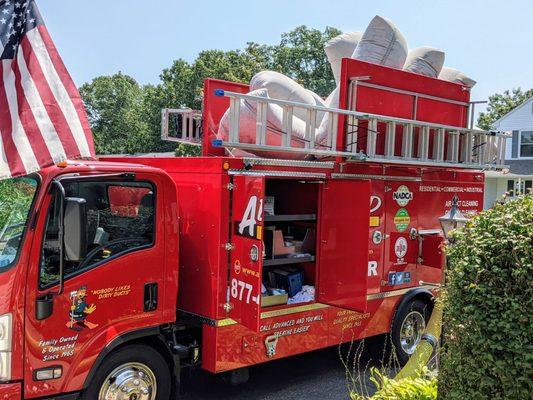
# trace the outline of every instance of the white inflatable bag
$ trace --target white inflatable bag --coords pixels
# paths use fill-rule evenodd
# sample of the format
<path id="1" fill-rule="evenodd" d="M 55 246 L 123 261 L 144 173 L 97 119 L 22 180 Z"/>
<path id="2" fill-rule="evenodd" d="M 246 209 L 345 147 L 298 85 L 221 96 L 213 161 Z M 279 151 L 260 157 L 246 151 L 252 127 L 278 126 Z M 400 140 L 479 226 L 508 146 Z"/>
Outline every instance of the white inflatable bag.
<path id="1" fill-rule="evenodd" d="M 254 91 L 260 89 L 267 89 L 269 98 L 297 102 L 311 105 L 315 105 L 316 101 L 311 91 L 306 89 L 292 79 L 280 73 L 273 71 L 262 71 L 253 76 L 250 82 L 250 90 Z M 295 108 L 293 115 L 303 120 L 305 119 L 306 111 L 300 108 Z"/>
<path id="2" fill-rule="evenodd" d="M 363 34 L 362 32 L 350 32 L 348 33 L 344 33 L 331 39 L 325 44 L 324 49 L 331 67 L 336 84 L 339 84 L 341 71 L 342 58 L 351 58 Z"/>
<path id="3" fill-rule="evenodd" d="M 473 87 L 476 83 L 476 81 L 470 78 L 463 73 L 456 69 L 448 67 L 443 67 L 438 77 L 440 79 L 451 82 L 462 84 L 468 87 Z"/>
<path id="4" fill-rule="evenodd" d="M 404 66 L 407 54 L 407 42 L 403 35 L 395 25 L 389 20 L 383 17 L 375 16 L 369 24 L 357 46 L 352 57 L 359 60 L 390 67 L 400 69 Z"/>
<path id="5" fill-rule="evenodd" d="M 435 48 L 426 46 L 411 49 L 408 54 L 403 70 L 430 77 L 437 78 L 443 67 L 445 56 L 444 52 Z"/>

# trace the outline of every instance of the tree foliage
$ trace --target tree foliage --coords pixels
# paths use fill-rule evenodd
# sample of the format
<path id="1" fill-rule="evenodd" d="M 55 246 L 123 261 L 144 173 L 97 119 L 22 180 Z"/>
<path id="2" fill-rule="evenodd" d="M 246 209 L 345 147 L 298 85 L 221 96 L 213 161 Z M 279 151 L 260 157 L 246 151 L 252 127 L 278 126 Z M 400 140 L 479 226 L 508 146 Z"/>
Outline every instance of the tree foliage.
<path id="1" fill-rule="evenodd" d="M 324 51 L 324 46 L 327 41 L 342 32 L 335 28 L 327 27 L 324 32 L 314 29 L 310 29 L 305 26 L 299 26 L 293 30 L 282 35 L 280 45 L 275 47 L 273 51 L 273 61 L 274 65 L 271 68 L 287 75 L 301 84 L 306 88 L 315 92 L 322 97 L 327 97 L 335 87 L 335 81 L 328 61 Z"/>
<path id="2" fill-rule="evenodd" d="M 25 220 L 35 192 L 36 182 L 33 178 L 14 178 L 0 181 L 0 232 L 4 229 L 7 224 L 15 224 Z"/>
<path id="3" fill-rule="evenodd" d="M 486 130 L 490 130 L 494 122 L 518 106 L 531 97 L 533 97 L 533 89 L 530 89 L 524 92 L 520 88 L 516 88 L 511 91 L 507 90 L 502 93 L 498 93 L 490 96 L 486 112 L 481 112 L 479 115 L 477 124 L 479 128 Z"/>
<path id="4" fill-rule="evenodd" d="M 444 311 L 445 349 L 442 358 L 439 380 L 439 395 L 444 399 L 529 399 L 533 389 L 533 345 L 531 331 L 533 316 L 533 287 L 530 280 L 533 275 L 533 195 L 525 195 L 484 212 L 469 222 L 464 230 L 454 232 L 453 244 L 449 249 L 449 264 L 447 278 L 447 300 Z"/>
<path id="5" fill-rule="evenodd" d="M 326 41 L 340 33 L 338 29 L 328 27 L 323 31 L 300 26 L 282 35 L 280 43 L 276 45 L 266 45 L 250 42 L 243 49 L 226 51 L 216 50 L 201 51 L 192 64 L 182 59 L 176 60 L 160 74 L 160 81 L 154 85 L 140 85 L 131 77 L 121 73 L 110 76 L 99 76 L 79 89 L 84 101 L 94 135 L 97 154 L 139 153 L 173 151 L 176 146 L 160 140 L 161 109 L 188 107 L 199 110 L 202 106 L 203 86 L 204 79 L 209 77 L 237 82 L 248 83 L 253 75 L 263 70 L 276 70 L 291 77 L 307 88 L 326 98 L 334 88 L 335 82 L 323 48 Z M 195 149 L 181 146 L 177 153 L 185 155 L 194 154 Z"/>

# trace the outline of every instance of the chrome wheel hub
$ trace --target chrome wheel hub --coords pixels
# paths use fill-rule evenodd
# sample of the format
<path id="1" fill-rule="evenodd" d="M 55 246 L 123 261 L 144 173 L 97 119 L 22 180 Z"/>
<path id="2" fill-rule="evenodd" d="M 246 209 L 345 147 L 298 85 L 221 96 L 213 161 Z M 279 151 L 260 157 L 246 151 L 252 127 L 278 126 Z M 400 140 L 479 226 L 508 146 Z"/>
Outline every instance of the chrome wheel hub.
<path id="1" fill-rule="evenodd" d="M 109 374 L 100 390 L 98 400 L 155 400 L 157 392 L 157 385 L 155 376 L 149 367 L 140 363 L 128 363 L 118 367 Z"/>
<path id="2" fill-rule="evenodd" d="M 402 349 L 404 352 L 410 355 L 414 353 L 415 350 L 421 339 L 421 337 L 426 326 L 424 316 L 417 311 L 411 311 L 405 318 L 402 324 L 400 331 L 400 341 Z"/>

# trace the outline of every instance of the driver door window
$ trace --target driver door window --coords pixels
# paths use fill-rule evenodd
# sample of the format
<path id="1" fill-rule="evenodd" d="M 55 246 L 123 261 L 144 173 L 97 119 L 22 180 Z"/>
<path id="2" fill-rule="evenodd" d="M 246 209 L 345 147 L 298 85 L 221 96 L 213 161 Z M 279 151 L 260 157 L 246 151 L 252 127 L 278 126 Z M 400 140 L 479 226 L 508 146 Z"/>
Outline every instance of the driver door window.
<path id="1" fill-rule="evenodd" d="M 70 277 L 124 254 L 152 246 L 154 241 L 155 221 L 155 191 L 153 185 L 147 182 L 93 181 L 80 181 L 63 182 L 64 189 L 67 197 L 83 198 L 86 202 L 87 218 L 87 246 L 85 259 L 76 262 L 65 260 L 64 265 L 66 278 Z M 48 213 L 47 222 L 43 244 L 40 267 L 40 287 L 45 288 L 57 283 L 59 275 L 60 245 L 59 240 L 59 196 L 55 196 L 52 200 Z"/>

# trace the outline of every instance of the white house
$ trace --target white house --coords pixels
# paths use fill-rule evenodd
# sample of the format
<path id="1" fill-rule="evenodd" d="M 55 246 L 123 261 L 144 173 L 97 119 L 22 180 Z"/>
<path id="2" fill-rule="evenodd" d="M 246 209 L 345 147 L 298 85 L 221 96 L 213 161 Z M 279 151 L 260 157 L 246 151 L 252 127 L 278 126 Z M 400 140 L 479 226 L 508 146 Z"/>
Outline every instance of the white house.
<path id="1" fill-rule="evenodd" d="M 484 208 L 490 208 L 506 192 L 512 192 L 513 195 L 524 193 L 533 189 L 533 96 L 523 103 L 493 123 L 493 129 L 501 131 L 512 132 L 512 137 L 507 139 L 506 148 L 506 163 L 511 168 L 506 173 L 491 171 L 486 172 L 486 180 L 484 204 Z"/>

